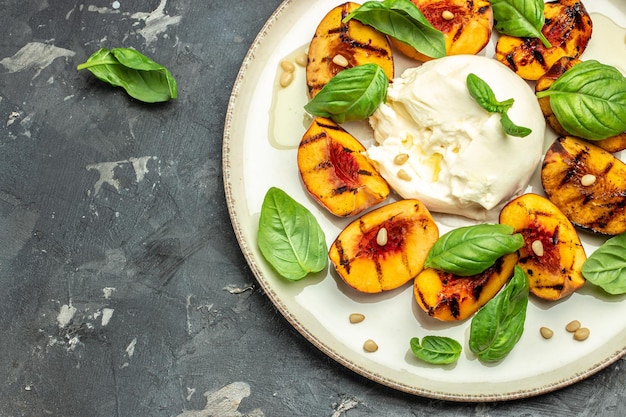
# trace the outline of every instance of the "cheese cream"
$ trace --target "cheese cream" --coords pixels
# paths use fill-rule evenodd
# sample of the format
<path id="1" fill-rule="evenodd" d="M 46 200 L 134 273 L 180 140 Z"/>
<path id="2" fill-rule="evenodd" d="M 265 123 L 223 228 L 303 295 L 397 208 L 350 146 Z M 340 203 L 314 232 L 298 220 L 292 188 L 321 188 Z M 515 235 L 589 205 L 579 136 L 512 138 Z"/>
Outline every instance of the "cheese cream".
<path id="1" fill-rule="evenodd" d="M 490 211 L 498 208 L 512 197 L 524 191 L 542 156 L 545 127 L 545 122 L 533 90 L 526 82 L 505 66 L 490 58 L 472 55 L 457 55 L 429 61 L 418 67 L 408 69 L 398 78 L 394 79 L 388 90 L 386 103 L 382 104 L 370 118 L 376 144 L 367 150 L 367 154 L 377 165 L 382 175 L 401 197 L 419 199 L 433 212 L 452 213 L 475 219 L 486 219 Z M 532 133 L 524 138 L 505 135 L 500 122 L 500 113 L 488 113 L 470 96 L 466 81 L 468 73 L 473 73 L 488 83 L 499 102 L 513 97 L 515 101 L 507 113 L 515 124 L 532 129 Z"/>

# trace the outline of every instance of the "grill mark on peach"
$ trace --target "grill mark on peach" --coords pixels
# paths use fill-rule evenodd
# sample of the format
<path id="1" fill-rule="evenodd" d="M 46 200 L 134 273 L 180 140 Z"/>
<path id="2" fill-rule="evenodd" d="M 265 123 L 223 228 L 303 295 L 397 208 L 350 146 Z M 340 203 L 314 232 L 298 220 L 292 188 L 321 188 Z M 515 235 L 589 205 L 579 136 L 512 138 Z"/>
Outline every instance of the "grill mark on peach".
<path id="1" fill-rule="evenodd" d="M 453 42 L 456 42 L 462 35 L 464 31 L 465 26 L 460 26 L 456 32 L 453 38 Z"/>
<path id="2" fill-rule="evenodd" d="M 551 289 L 557 291 L 555 292 L 560 292 L 563 290 L 564 286 L 563 284 L 558 284 L 554 285 L 535 285 L 534 287 L 539 290 L 540 289 Z M 540 282 L 538 279 L 536 282 Z M 570 280 L 572 279 L 570 278 L 569 278 Z"/>
<path id="3" fill-rule="evenodd" d="M 333 124 L 324 123 L 320 121 L 317 119 L 316 125 L 326 130 L 332 130 L 340 132 L 341 132 L 345 131 L 339 125 Z"/>
<path id="4" fill-rule="evenodd" d="M 373 262 L 378 282 L 382 285 L 384 281 L 381 263 L 385 257 L 394 254 L 399 251 L 402 252 L 402 263 L 406 270 L 410 272 L 410 263 L 407 254 L 403 251 L 405 242 L 405 236 L 409 231 L 407 227 L 407 221 L 403 219 L 399 220 L 393 217 L 374 228 L 367 229 L 364 222 L 359 221 L 359 226 L 362 236 L 359 244 L 359 248 L 352 258 L 346 258 L 342 243 L 339 239 L 335 245 L 340 256 L 340 264 L 349 274 L 352 261 L 359 258 L 369 259 Z M 388 230 L 388 239 L 386 244 L 382 247 L 375 241 L 379 230 L 384 227 Z"/>
<path id="5" fill-rule="evenodd" d="M 326 133 L 325 132 L 321 132 L 321 133 L 304 138 L 301 142 L 298 148 L 302 148 L 312 143 L 322 139 L 327 139 L 328 137 Z"/>
<path id="6" fill-rule="evenodd" d="M 340 266 L 344 268 L 348 274 L 350 273 L 351 265 L 350 260 L 346 257 L 342 242 L 341 240 L 337 239 L 335 243 L 334 244 L 337 249 L 337 251 L 339 254 L 340 263 L 339 261 Z"/>
<path id="7" fill-rule="evenodd" d="M 589 154 L 586 149 L 582 149 L 576 154 L 572 156 L 571 160 L 572 161 L 568 163 L 569 167 L 566 172 L 560 184 L 561 186 L 565 186 L 570 183 L 577 180 L 580 167 L 585 165 L 585 162 Z M 559 149 L 559 152 L 563 156 L 563 160 L 566 161 L 565 155 L 569 155 L 569 153 L 561 146 L 559 141 L 560 150 L 561 148 L 564 152 L 562 154 Z"/>
<path id="8" fill-rule="evenodd" d="M 584 32 L 586 27 L 589 27 L 593 24 L 584 7 L 579 1 L 574 4 L 563 8 L 561 13 L 558 14 L 557 19 L 546 19 L 543 32 L 547 39 L 551 42 L 553 46 L 565 46 L 571 39 L 571 32 L 575 30 Z M 572 54 L 574 59 L 579 55 L 581 50 L 585 48 L 587 43 L 585 37 L 575 37 L 576 44 L 575 48 L 578 53 Z"/>
<path id="9" fill-rule="evenodd" d="M 616 200 L 612 202 L 598 207 L 597 211 L 600 211 L 601 213 L 597 219 L 589 224 L 586 228 L 589 227 L 591 228 L 596 227 L 604 228 L 608 226 L 611 222 L 616 221 L 619 217 L 618 213 L 622 212 L 622 219 L 626 208 L 626 191 L 624 191 L 614 196 Z"/>
<path id="10" fill-rule="evenodd" d="M 458 318 L 460 315 L 460 304 L 457 296 L 450 298 L 448 302 L 447 303 L 449 306 L 451 313 L 454 318 Z"/>
<path id="11" fill-rule="evenodd" d="M 363 49 L 374 53 L 379 56 L 384 57 L 389 55 L 388 51 L 382 48 L 375 47 L 371 45 L 371 39 L 366 43 L 362 43 L 352 38 L 348 34 L 348 22 L 345 25 L 345 30 L 340 33 L 340 37 L 342 40 L 342 42 L 349 44 L 351 47 Z M 350 12 L 346 6 L 342 11 L 342 20 L 347 17 Z M 361 25 L 363 24 L 355 20 L 350 20 L 356 25 Z"/>
<path id="12" fill-rule="evenodd" d="M 370 56 L 374 55 L 380 57 L 388 57 L 389 53 L 386 49 L 377 47 L 371 45 L 371 39 L 366 43 L 360 42 L 353 38 L 349 34 L 349 25 L 361 25 L 361 23 L 355 20 L 344 23 L 341 23 L 339 27 L 332 28 L 327 31 L 327 36 L 339 35 L 340 42 L 331 48 L 331 53 L 322 59 L 328 66 L 332 74 L 335 75 L 342 70 L 347 68 L 357 66 L 357 61 L 355 58 L 356 51 L 359 49 L 367 50 L 366 55 Z M 335 64 L 332 59 L 337 55 L 341 55 L 349 62 L 346 67 Z M 350 14 L 349 6 L 347 2 L 342 9 L 342 20 Z"/>
<path id="13" fill-rule="evenodd" d="M 541 65 L 541 67 L 547 69 L 548 66 L 543 55 L 543 52 L 539 51 L 537 48 L 533 48 L 532 51 L 532 56 L 537 63 Z"/>
<path id="14" fill-rule="evenodd" d="M 437 307 L 448 306 L 453 317 L 457 319 L 460 315 L 460 305 L 459 294 L 471 294 L 474 301 L 479 299 L 484 289 L 485 284 L 489 281 L 490 278 L 497 274 L 501 274 L 503 269 L 504 263 L 502 258 L 498 258 L 494 264 L 481 273 L 472 276 L 466 277 L 455 276 L 454 274 L 438 271 L 443 286 Z M 430 305 L 428 315 L 434 315 L 437 309 Z M 420 293 L 423 304 L 428 306 L 423 297 Z"/>
<path id="15" fill-rule="evenodd" d="M 515 56 L 514 52 L 507 53 L 505 58 L 507 63 L 514 72 L 516 72 L 518 71 L 518 67 L 516 62 L 515 61 Z"/>

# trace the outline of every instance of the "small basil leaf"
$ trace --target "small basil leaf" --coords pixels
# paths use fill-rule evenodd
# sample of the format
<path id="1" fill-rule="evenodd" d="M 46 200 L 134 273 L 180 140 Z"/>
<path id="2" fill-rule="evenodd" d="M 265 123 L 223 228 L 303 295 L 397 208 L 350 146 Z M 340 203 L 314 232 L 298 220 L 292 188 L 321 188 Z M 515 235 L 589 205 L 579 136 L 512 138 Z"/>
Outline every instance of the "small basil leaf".
<path id="1" fill-rule="evenodd" d="M 598 286 L 610 294 L 622 294 L 626 293 L 626 232 L 609 239 L 599 248 L 590 255 L 582 266 L 582 274 L 591 283 Z"/>
<path id="2" fill-rule="evenodd" d="M 389 81 L 382 68 L 376 64 L 365 64 L 343 70 L 336 74 L 304 107 L 307 112 L 315 116 L 332 118 L 336 123 L 343 123 L 347 121 L 363 120 L 370 116 L 385 99 Z"/>
<path id="3" fill-rule="evenodd" d="M 459 359 L 462 349 L 461 344 L 452 338 L 440 336 L 425 336 L 422 340 L 421 345 L 419 338 L 415 337 L 410 340 L 410 346 L 414 356 L 423 361 L 432 364 L 441 364 L 441 365 L 454 363 Z"/>
<path id="4" fill-rule="evenodd" d="M 439 58 L 446 55 L 446 45 L 443 33 L 432 26 L 414 3 L 409 0 L 385 0 L 381 1 L 368 1 L 344 18 L 344 22 L 353 18 L 376 29 L 381 32 L 405 43 L 427 56 L 434 58 Z"/>
<path id="5" fill-rule="evenodd" d="M 505 288 L 479 310 L 472 319 L 470 327 L 469 348 L 482 362 L 495 362 L 503 359 L 512 350 L 523 334 L 529 294 L 529 287 L 527 275 L 520 267 L 516 265 L 514 275 Z"/>
<path id="6" fill-rule="evenodd" d="M 557 119 L 564 129 L 572 135 L 593 140 L 600 140 L 623 133 L 626 129 L 626 78 L 614 67 L 606 65 L 594 60 L 588 60 L 575 65 L 563 74 L 546 90 L 536 93 L 537 98 L 550 96 L 550 105 Z"/>
<path id="7" fill-rule="evenodd" d="M 136 50 L 125 48 L 115 48 L 110 50 L 103 48 L 92 54 L 86 62 L 77 66 L 78 70 L 87 69 L 97 78 L 114 86 L 122 87 L 132 97 L 141 101 L 151 103 L 168 101 L 177 97 L 177 85 L 175 79 L 165 67 L 151 60 Z"/>
<path id="8" fill-rule="evenodd" d="M 501 113 L 501 124 L 504 131 L 507 135 L 517 137 L 525 137 L 532 133 L 532 129 L 525 127 L 516 125 L 509 117 L 507 112 Z"/>
<path id="9" fill-rule="evenodd" d="M 524 37 L 539 38 L 546 48 L 550 48 L 551 44 L 541 32 L 545 22 L 544 7 L 545 9 L 544 0 L 491 0 L 494 17 L 494 27 L 501 33 L 516 37 Z"/>
<path id="10" fill-rule="evenodd" d="M 501 224 L 478 224 L 480 225 L 466 226 L 451 230 L 439 238 L 428 253 L 425 263 L 425 267 L 437 269 L 460 276 L 469 276 L 479 274 L 494 264 L 496 260 L 504 255 L 514 252 L 524 246 L 524 238 L 520 233 L 512 234 L 514 230 L 512 226 Z"/>
<path id="11" fill-rule="evenodd" d="M 272 186 L 266 194 L 261 209 L 257 238 L 258 246 L 262 254 L 280 275 L 289 280 L 297 280 L 301 279 L 311 272 L 319 272 L 327 266 L 328 260 L 327 253 L 328 251 L 324 233 L 314 216 L 303 206 L 294 200 L 281 189 Z"/>
<path id="12" fill-rule="evenodd" d="M 532 131 L 531 129 L 517 125 L 512 121 L 508 115 L 508 111 L 514 103 L 513 97 L 502 102 L 497 100 L 493 91 L 487 83 L 475 74 L 471 73 L 466 78 L 466 84 L 471 96 L 482 108 L 491 113 L 500 113 L 501 117 L 500 121 L 504 132 L 509 136 L 524 137 L 529 135 Z"/>
<path id="13" fill-rule="evenodd" d="M 492 113 L 502 113 L 507 111 L 511 107 L 514 102 L 514 99 L 508 99 L 502 102 L 498 101 L 492 89 L 486 82 L 476 75 L 472 73 L 469 73 L 466 79 L 466 83 L 471 96 L 482 108 Z"/>

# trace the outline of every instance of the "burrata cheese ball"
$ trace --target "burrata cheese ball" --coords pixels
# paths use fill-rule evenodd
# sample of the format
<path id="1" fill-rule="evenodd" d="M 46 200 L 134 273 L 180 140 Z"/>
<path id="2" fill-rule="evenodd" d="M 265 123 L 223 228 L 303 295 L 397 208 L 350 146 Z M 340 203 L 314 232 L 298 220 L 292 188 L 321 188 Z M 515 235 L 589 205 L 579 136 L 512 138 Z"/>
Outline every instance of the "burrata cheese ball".
<path id="1" fill-rule="evenodd" d="M 390 84 L 386 100 L 369 119 L 376 143 L 368 148 L 367 153 L 390 185 L 401 197 L 419 199 L 433 212 L 456 214 L 473 219 L 482 220 L 493 217 L 493 213 L 513 197 L 524 192 L 542 157 L 546 123 L 531 86 L 508 68 L 494 59 L 473 55 L 455 55 L 427 62 L 420 66 L 407 69 Z M 533 130 L 527 137 L 508 136 L 502 129 L 500 114 L 487 112 L 470 94 L 466 80 L 469 73 L 477 75 L 491 87 L 498 102 L 513 98 L 514 102 L 507 114 L 514 123 Z"/>

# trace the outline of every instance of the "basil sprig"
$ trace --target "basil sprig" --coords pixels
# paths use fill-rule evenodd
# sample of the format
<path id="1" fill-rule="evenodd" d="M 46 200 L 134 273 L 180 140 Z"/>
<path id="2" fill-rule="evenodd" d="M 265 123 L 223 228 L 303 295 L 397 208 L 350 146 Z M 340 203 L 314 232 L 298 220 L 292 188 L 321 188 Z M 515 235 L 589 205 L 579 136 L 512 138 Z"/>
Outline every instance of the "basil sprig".
<path id="1" fill-rule="evenodd" d="M 87 69 L 97 78 L 114 86 L 122 87 L 132 97 L 141 101 L 151 103 L 168 101 L 177 97 L 177 84 L 171 73 L 163 66 L 151 60 L 136 50 L 127 48 L 115 48 L 110 50 L 102 48 L 91 55 L 87 61 L 77 66 L 77 70 Z"/>
<path id="2" fill-rule="evenodd" d="M 370 63 L 342 70 L 333 77 L 304 107 L 307 112 L 315 116 L 331 118 L 338 123 L 367 119 L 386 98 L 389 81 L 384 71 L 379 65 Z"/>
<path id="3" fill-rule="evenodd" d="M 410 346 L 414 356 L 423 361 L 432 364 L 442 365 L 454 363 L 459 359 L 462 349 L 461 344 L 452 338 L 441 336 L 425 336 L 420 343 L 419 338 L 415 337 L 410 340 Z"/>
<path id="4" fill-rule="evenodd" d="M 319 272 L 327 266 L 328 262 L 327 252 L 328 251 L 324 233 L 317 221 L 310 211 L 297 202 L 281 189 L 272 186 L 265 195 L 261 210 L 257 237 L 258 241 L 258 246 L 262 254 L 280 275 L 289 280 L 298 280 L 304 278 L 308 273 Z"/>
<path id="5" fill-rule="evenodd" d="M 405 43 L 427 56 L 434 58 L 439 58 L 446 55 L 446 49 L 445 38 L 442 32 L 432 26 L 414 3 L 409 0 L 386 0 L 382 1 L 367 1 L 343 19 L 344 23 L 353 18 L 376 29 L 381 32 Z"/>
<path id="6" fill-rule="evenodd" d="M 470 95 L 482 108 L 491 113 L 500 113 L 501 117 L 500 121 L 504 132 L 508 135 L 518 137 L 524 137 L 529 135 L 532 131 L 530 128 L 519 126 L 512 121 L 508 115 L 508 111 L 514 103 L 514 99 L 510 98 L 504 101 L 498 101 L 491 87 L 483 80 L 475 74 L 471 73 L 466 77 L 466 82 Z"/>
<path id="7" fill-rule="evenodd" d="M 609 239 L 588 257 L 582 267 L 582 274 L 591 283 L 598 286 L 608 293 L 614 295 L 626 293 L 626 232 Z"/>
<path id="8" fill-rule="evenodd" d="M 562 75 L 546 90 L 535 93 L 538 98 L 549 96 L 550 100 L 550 105 L 557 119 L 564 129 L 572 135 L 592 140 L 599 140 L 618 135 L 626 131 L 626 78 L 615 67 L 604 64 L 594 60 L 580 62 L 573 66 Z"/>
<path id="9" fill-rule="evenodd" d="M 539 38 L 545 47 L 550 49 L 551 45 L 542 32 L 545 21 L 544 11 L 545 7 L 544 0 L 491 0 L 494 17 L 494 26 L 500 33 L 516 37 L 522 37 Z"/>
<path id="10" fill-rule="evenodd" d="M 460 276 L 469 276 L 481 273 L 494 264 L 496 260 L 502 256 L 516 251 L 524 246 L 524 239 L 520 233 L 512 234 L 514 229 L 511 225 L 497 224 L 481 224 L 477 225 L 466 226 L 451 230 L 439 238 L 428 253 L 425 263 L 425 267 L 441 270 Z"/>
<path id="11" fill-rule="evenodd" d="M 519 266 L 515 266 L 514 274 L 505 288 L 479 310 L 472 319 L 470 327 L 469 348 L 482 362 L 495 362 L 503 359 L 512 350 L 523 334 L 529 295 L 529 287 L 527 275 Z"/>

